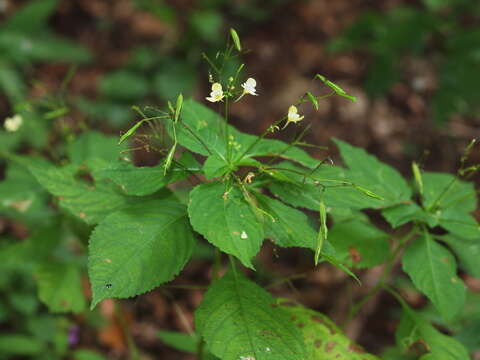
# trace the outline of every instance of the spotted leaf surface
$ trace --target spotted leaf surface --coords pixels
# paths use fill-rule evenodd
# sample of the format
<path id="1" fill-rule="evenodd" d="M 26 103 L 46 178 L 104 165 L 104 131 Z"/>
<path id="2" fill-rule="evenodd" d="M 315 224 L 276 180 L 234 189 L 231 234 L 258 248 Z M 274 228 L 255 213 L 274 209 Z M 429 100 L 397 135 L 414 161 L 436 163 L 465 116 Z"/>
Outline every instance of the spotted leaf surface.
<path id="1" fill-rule="evenodd" d="M 195 322 L 198 332 L 205 340 L 211 352 L 222 360 L 307 360 L 302 334 L 290 319 L 286 311 L 276 306 L 274 298 L 266 291 L 237 272 L 230 270 L 224 277 L 213 284 L 206 294 L 202 303 L 195 313 Z"/>
<path id="2" fill-rule="evenodd" d="M 327 316 L 309 309 L 280 300 L 280 307 L 289 313 L 291 321 L 301 330 L 304 338 L 307 355 L 306 359 L 311 360 L 379 360 L 379 358 L 366 352 L 363 348 L 351 341 Z"/>

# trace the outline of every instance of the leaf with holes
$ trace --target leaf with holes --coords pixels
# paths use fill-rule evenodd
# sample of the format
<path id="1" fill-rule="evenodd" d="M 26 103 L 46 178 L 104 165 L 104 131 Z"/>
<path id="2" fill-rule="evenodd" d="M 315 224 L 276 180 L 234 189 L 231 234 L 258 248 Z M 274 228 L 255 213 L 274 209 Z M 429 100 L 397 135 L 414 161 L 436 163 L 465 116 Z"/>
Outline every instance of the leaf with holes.
<path id="1" fill-rule="evenodd" d="M 200 306 L 195 313 L 195 322 L 198 333 L 204 338 L 211 352 L 223 360 L 288 360 L 292 359 L 299 360 L 306 359 L 305 347 L 301 332 L 294 325 L 287 312 L 276 306 L 274 298 L 266 291 L 246 278 L 238 270 L 232 269 L 224 277 L 214 283 L 207 292 Z"/>
<path id="2" fill-rule="evenodd" d="M 106 298 L 122 298 L 131 297 L 151 290 L 155 287 L 174 278 L 183 268 L 191 256 L 195 243 L 193 233 L 188 223 L 186 209 L 171 195 L 160 200 L 146 201 L 116 212 L 106 217 L 95 229 L 90 238 L 88 268 L 93 293 L 92 308 L 100 301 Z"/>
<path id="3" fill-rule="evenodd" d="M 259 221 L 251 203 L 247 202 L 243 193 L 236 185 L 228 189 L 225 184 L 216 182 L 197 185 L 191 192 L 188 210 L 192 226 L 210 242 L 224 252 L 236 256 L 246 267 L 254 268 L 250 260 L 258 253 L 264 238 L 263 227 Z"/>

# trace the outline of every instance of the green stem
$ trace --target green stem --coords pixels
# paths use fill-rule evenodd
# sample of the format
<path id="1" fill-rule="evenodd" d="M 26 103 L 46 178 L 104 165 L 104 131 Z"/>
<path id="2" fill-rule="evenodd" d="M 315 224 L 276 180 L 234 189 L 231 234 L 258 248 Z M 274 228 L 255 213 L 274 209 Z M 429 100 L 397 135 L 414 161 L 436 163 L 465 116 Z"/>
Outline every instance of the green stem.
<path id="1" fill-rule="evenodd" d="M 431 212 L 431 210 L 435 208 L 437 205 L 443 198 L 448 192 L 455 184 L 458 180 L 458 179 L 456 176 L 444 189 L 430 206 L 426 209 L 428 211 L 426 212 Z"/>
<path id="2" fill-rule="evenodd" d="M 198 137 L 188 125 L 182 122 L 181 121 L 182 126 L 201 144 L 207 151 L 210 154 L 208 155 L 212 155 L 212 151 L 210 149 L 200 137 Z"/>
<path id="3" fill-rule="evenodd" d="M 287 119 L 287 116 L 284 116 L 276 121 L 262 133 L 260 137 L 257 137 L 255 141 L 245 150 L 239 158 L 240 159 L 241 159 L 247 154 L 269 133 L 270 133 L 270 129 L 274 128 L 274 127 L 279 125 L 282 122 Z M 336 94 L 334 93 L 330 93 L 325 95 L 316 97 L 318 101 L 332 96 Z M 303 103 L 309 101 L 305 99 L 305 95 L 299 100 L 297 101 L 296 106 Z"/>
<path id="4" fill-rule="evenodd" d="M 203 338 L 200 337 L 197 343 L 197 347 L 196 352 L 197 350 L 197 359 L 199 360 L 203 360 L 204 356 L 204 347 L 205 343 L 203 339 Z"/>
<path id="5" fill-rule="evenodd" d="M 227 163 L 230 163 L 231 155 L 231 150 L 229 136 L 229 127 L 228 123 L 229 119 L 229 102 L 228 97 L 225 97 L 225 105 L 224 109 L 225 115 L 224 113 L 225 123 L 225 131 L 224 129 L 225 139 L 226 155 Z"/>

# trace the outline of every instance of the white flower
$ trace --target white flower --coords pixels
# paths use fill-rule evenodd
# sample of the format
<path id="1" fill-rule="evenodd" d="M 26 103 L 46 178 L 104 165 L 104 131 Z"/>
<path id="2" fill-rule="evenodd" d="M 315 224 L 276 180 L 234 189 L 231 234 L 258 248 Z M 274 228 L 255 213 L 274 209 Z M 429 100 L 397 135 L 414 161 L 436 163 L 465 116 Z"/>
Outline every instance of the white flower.
<path id="1" fill-rule="evenodd" d="M 284 127 L 285 128 L 290 122 L 296 123 L 300 121 L 305 117 L 298 114 L 298 110 L 296 106 L 292 105 L 291 104 L 288 111 L 287 122 Z"/>
<path id="2" fill-rule="evenodd" d="M 206 97 L 207 100 L 211 102 L 216 102 L 221 101 L 224 97 L 225 96 L 223 92 L 222 85 L 219 83 L 213 83 L 211 89 L 210 97 Z"/>
<path id="3" fill-rule="evenodd" d="M 5 120 L 4 126 L 7 132 L 15 132 L 21 127 L 23 123 L 23 119 L 22 116 L 17 114 L 17 115 L 14 116 Z"/>
<path id="4" fill-rule="evenodd" d="M 244 83 L 241 85 L 244 90 L 244 94 L 248 94 L 256 96 L 258 95 L 256 92 L 256 80 L 252 78 L 248 78 L 245 83 Z"/>

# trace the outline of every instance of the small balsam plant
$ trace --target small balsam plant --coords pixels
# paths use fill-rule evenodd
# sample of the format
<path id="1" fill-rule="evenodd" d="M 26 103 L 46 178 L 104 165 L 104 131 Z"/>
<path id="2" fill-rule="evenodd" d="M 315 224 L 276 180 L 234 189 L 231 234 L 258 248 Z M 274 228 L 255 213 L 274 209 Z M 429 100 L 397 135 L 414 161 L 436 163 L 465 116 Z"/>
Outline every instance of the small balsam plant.
<path id="1" fill-rule="evenodd" d="M 285 105 L 285 116 L 275 122 L 260 136 L 245 134 L 228 123 L 230 104 L 248 96 L 263 96 L 254 78 L 246 74 L 242 64 L 233 76 L 224 79 L 222 69 L 228 60 L 242 52 L 241 41 L 232 28 L 229 45 L 213 59 L 204 55 L 211 68 L 211 92 L 203 97 L 221 110 L 217 113 L 200 102 L 181 96 L 164 110 L 135 108 L 143 117 L 118 139 L 89 131 L 66 146 L 67 161 L 55 164 L 42 158 L 4 153 L 9 165 L 0 192 L 6 197 L 2 205 L 12 217 L 41 230 L 21 244 L 7 249 L 8 258 L 34 263 L 40 298 L 53 312 L 82 311 L 86 305 L 80 284 L 80 264 L 67 256 L 53 255 L 62 240 L 51 232 L 52 228 L 69 227 L 88 236 L 88 273 L 92 291 L 91 310 L 107 298 L 128 298 L 145 293 L 174 279 L 188 263 L 197 243 L 206 241 L 216 250 L 211 283 L 195 313 L 195 334 L 188 336 L 165 331 L 160 336 L 167 343 L 194 351 L 203 359 L 250 360 L 378 359 L 349 340 L 332 321 L 322 314 L 285 299 L 276 298 L 246 275 L 256 270 L 256 257 L 266 239 L 283 248 L 298 247 L 310 250 L 313 268 L 324 261 L 349 274 L 356 286 L 361 286 L 357 270 L 383 265 L 383 276 L 367 295 L 352 306 L 349 317 L 353 318 L 367 301 L 380 291 L 386 291 L 399 301 L 402 315 L 396 331 L 396 340 L 401 353 L 424 359 L 468 360 L 469 353 L 460 342 L 440 331 L 422 314 L 408 305 L 390 275 L 399 260 L 416 289 L 429 299 L 442 319 L 449 321 L 458 316 L 464 305 L 467 287 L 457 273 L 457 261 L 465 272 L 480 279 L 478 261 L 480 232 L 478 223 L 471 214 L 478 207 L 474 184 L 464 181 L 480 167 L 466 165 L 474 142 L 466 149 L 457 175 L 425 172 L 416 164 L 412 166 L 413 180 L 406 180 L 394 169 L 363 150 L 333 138 L 345 166 L 335 165 L 328 159 L 315 159 L 302 149 L 311 145 L 302 140 L 303 131 L 291 144 L 269 138 L 272 134 L 305 122 L 300 105 L 308 103 L 318 110 L 322 98 L 338 96 L 354 101 L 343 89 L 321 75 L 315 77 L 327 90 L 325 94 L 315 95 L 309 91 L 295 103 Z M 125 145 L 132 139 L 164 155 L 162 162 L 154 167 L 136 167 L 128 157 Z M 366 209 L 381 215 L 392 228 L 390 234 L 376 227 L 364 213 Z M 64 210 L 63 221 L 54 216 L 45 191 L 51 194 L 59 208 Z M 11 119 L 6 123 L 7 131 L 15 131 L 22 123 Z M 188 188 L 176 184 L 185 178 L 190 181 Z M 313 220 L 303 209 L 312 210 L 318 216 Z M 223 276 L 222 266 L 228 257 L 228 266 Z"/>

